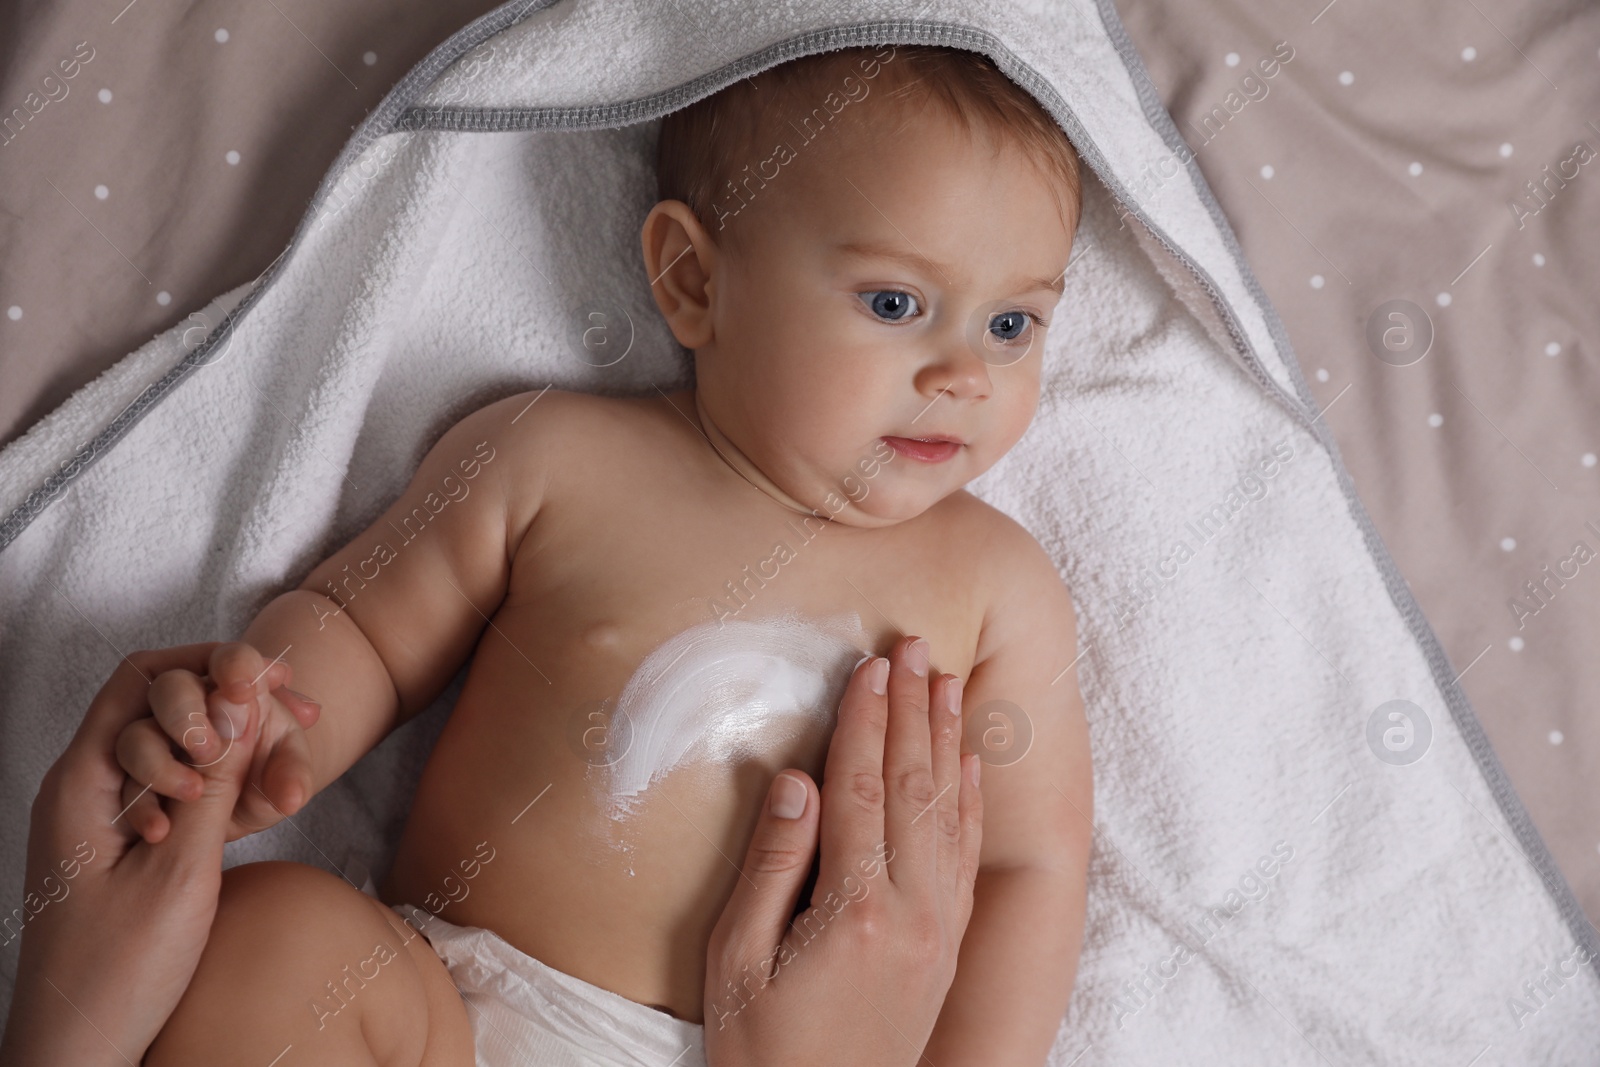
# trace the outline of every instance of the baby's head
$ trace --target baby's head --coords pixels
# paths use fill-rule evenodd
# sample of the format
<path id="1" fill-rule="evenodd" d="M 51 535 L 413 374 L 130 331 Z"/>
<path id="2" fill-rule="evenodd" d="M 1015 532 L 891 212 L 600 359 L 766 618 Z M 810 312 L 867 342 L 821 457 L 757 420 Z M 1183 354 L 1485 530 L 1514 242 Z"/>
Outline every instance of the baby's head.
<path id="1" fill-rule="evenodd" d="M 887 525 L 914 517 L 984 472 L 1020 439 L 1037 408 L 1044 332 L 1057 304 L 1081 205 L 1078 161 L 1063 131 L 1035 100 L 976 53 L 930 46 L 849 49 L 793 60 L 738 83 L 663 119 L 658 156 L 659 197 L 641 229 L 645 263 L 658 305 L 679 342 L 694 351 L 698 415 L 712 444 L 746 479 L 788 506 L 859 527 Z M 954 445 L 917 445 L 915 439 L 942 439 Z"/>

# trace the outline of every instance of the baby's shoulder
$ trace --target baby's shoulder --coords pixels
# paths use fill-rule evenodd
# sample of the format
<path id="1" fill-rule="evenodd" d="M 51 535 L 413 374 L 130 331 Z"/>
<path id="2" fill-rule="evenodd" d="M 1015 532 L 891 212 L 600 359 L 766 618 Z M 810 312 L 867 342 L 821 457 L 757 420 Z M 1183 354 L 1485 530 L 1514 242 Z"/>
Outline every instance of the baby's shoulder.
<path id="1" fill-rule="evenodd" d="M 561 463 L 580 454 L 591 454 L 606 442 L 623 443 L 621 439 L 644 430 L 645 419 L 638 399 L 564 390 L 549 386 L 505 397 L 473 412 L 457 428 L 473 423 L 478 433 L 487 434 L 510 454 L 518 466 L 548 466 Z"/>
<path id="2" fill-rule="evenodd" d="M 508 396 L 475 410 L 453 425 L 432 450 L 453 454 L 469 448 L 481 464 L 492 467 L 506 507 L 506 516 L 514 533 L 525 529 L 552 495 L 560 495 L 563 471 L 589 472 L 608 463 L 605 451 L 637 446 L 636 434 L 644 433 L 640 401 L 547 387 Z"/>
<path id="3" fill-rule="evenodd" d="M 939 501 L 936 517 L 940 538 L 953 546 L 959 546 L 959 554 L 979 584 L 998 589 L 1020 582 L 1035 581 L 1046 574 L 1054 581 L 1060 582 L 1054 562 L 1041 544 L 1023 525 L 1004 512 L 963 489 Z"/>
<path id="4" fill-rule="evenodd" d="M 524 436 L 545 438 L 567 436 L 573 431 L 584 431 L 609 426 L 617 428 L 641 423 L 638 398 L 608 396 L 547 386 L 542 388 L 508 396 L 476 412 L 473 418 L 488 417 L 509 429 L 515 425 Z"/>
<path id="5" fill-rule="evenodd" d="M 975 601 L 982 612 L 983 622 L 978 659 L 982 659 L 995 642 L 1013 639 L 1012 627 L 1023 631 L 1039 625 L 1075 626 L 1075 613 L 1069 592 L 1051 555 L 1019 521 L 962 489 L 941 502 L 941 522 L 952 545 L 962 546 L 958 554 L 967 570 Z"/>

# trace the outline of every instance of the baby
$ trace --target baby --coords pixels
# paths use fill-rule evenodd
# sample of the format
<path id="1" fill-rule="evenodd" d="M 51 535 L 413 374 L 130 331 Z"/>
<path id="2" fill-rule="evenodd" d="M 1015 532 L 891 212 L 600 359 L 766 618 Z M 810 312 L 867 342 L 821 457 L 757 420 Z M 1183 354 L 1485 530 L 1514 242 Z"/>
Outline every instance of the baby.
<path id="1" fill-rule="evenodd" d="M 1049 556 L 1017 523 L 962 490 L 1021 438 L 1037 407 L 1046 327 L 1060 296 L 1080 206 L 1078 163 L 1062 131 L 1035 101 L 974 52 L 887 46 L 800 58 L 740 82 L 663 120 L 658 161 L 660 198 L 642 224 L 644 269 L 662 316 L 694 358 L 695 388 L 629 399 L 547 390 L 505 398 L 461 420 L 432 447 L 405 493 L 370 527 L 260 612 L 230 654 L 255 672 L 280 658 L 320 717 L 292 695 L 263 695 L 262 755 L 236 814 L 236 837 L 293 814 L 395 728 L 430 705 L 470 658 L 464 688 L 425 768 L 381 899 L 418 924 L 460 988 L 475 983 L 480 1064 L 486 1039 L 518 1044 L 513 1017 L 551 1032 L 536 1043 L 552 1064 L 582 1018 L 535 1019 L 533 1003 L 594 1005 L 623 1045 L 658 1022 L 687 1032 L 740 1009 L 737 991 L 707 991 L 705 950 L 774 772 L 791 765 L 820 777 L 838 699 L 858 660 L 915 633 L 966 720 L 967 748 L 985 753 L 983 838 L 975 901 L 953 985 L 925 1054 L 936 1064 L 1042 1064 L 1069 1001 L 1082 934 L 1092 798 L 1086 728 L 1075 678 L 1075 610 Z M 130 780 L 128 822 L 149 837 L 165 833 L 159 795 L 187 798 L 193 777 L 172 746 L 202 764 L 224 745 L 185 718 L 205 697 L 201 678 L 160 676 L 150 692 L 155 717 L 130 726 L 117 751 Z M 238 1062 L 267 1063 L 301 1033 L 285 1062 L 334 1062 L 315 1037 L 383 968 L 377 956 L 341 973 L 284 977 L 244 1013 L 209 1024 Z M 181 1009 L 147 1062 L 171 1062 L 203 1048 Z M 443 1062 L 400 1047 L 376 1027 L 363 1063 Z"/>

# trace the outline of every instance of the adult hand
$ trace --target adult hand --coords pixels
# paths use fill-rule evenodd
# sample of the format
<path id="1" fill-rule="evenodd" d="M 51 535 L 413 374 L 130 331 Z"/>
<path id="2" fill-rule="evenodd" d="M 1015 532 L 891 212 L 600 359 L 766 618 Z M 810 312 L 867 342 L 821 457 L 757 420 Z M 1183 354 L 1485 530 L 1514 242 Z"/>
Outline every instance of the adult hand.
<path id="1" fill-rule="evenodd" d="M 312 796 L 314 777 L 306 731 L 320 719 L 320 705 L 284 686 L 290 669 L 281 661 L 270 662 L 249 644 L 234 642 L 215 646 L 208 659 L 206 676 L 183 668 L 168 669 L 152 677 L 145 698 L 151 713 L 125 724 L 116 741 L 116 758 L 127 775 L 122 794 L 123 820 L 151 844 L 160 843 L 170 824 L 161 797 L 184 801 L 202 788 L 200 768 L 224 752 L 246 701 L 259 700 L 260 731 L 249 778 L 240 793 L 227 836 L 228 842 L 268 828 L 300 809 Z M 207 717 L 209 691 L 218 693 L 211 706 L 224 714 Z"/>
<path id="2" fill-rule="evenodd" d="M 122 816 L 125 776 L 115 757 L 115 740 L 128 723 L 148 713 L 149 680 L 167 670 L 205 671 L 214 642 L 127 656 L 95 698 L 69 746 L 44 777 L 32 808 L 25 883 L 27 920 L 23 930 L 16 987 L 0 1059 L 5 1067 L 138 1063 L 177 1004 L 195 970 L 215 915 L 221 880 L 224 837 L 258 740 L 261 717 L 254 698 L 245 702 L 249 718 L 239 736 L 207 764 L 199 767 L 200 789 L 188 799 L 167 802 L 170 827 L 157 845 L 142 840 Z M 262 677 L 263 688 L 283 682 L 286 668 Z M 215 711 L 216 692 L 206 699 Z"/>
<path id="3" fill-rule="evenodd" d="M 705 997 L 705 1049 L 710 1067 L 829 1064 L 916 1065 L 954 977 L 958 951 L 970 915 L 981 839 L 981 803 L 976 755 L 961 756 L 960 680 L 947 674 L 930 680 L 927 643 L 904 638 L 891 656 L 858 665 L 841 705 L 820 791 L 806 773 L 791 768 L 776 776 L 749 849 L 741 878 L 710 939 Z M 810 909 L 790 921 L 820 839 L 821 857 Z"/>

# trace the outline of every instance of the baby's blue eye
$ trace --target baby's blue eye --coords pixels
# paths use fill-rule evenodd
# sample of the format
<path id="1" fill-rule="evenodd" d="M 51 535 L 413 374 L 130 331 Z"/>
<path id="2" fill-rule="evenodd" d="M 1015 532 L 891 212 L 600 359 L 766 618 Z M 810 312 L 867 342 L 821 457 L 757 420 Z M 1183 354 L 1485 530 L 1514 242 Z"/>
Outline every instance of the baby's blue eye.
<path id="1" fill-rule="evenodd" d="M 1034 328 L 1039 329 L 1047 327 L 1048 323 L 1034 313 L 1020 310 L 1013 310 L 996 314 L 990 321 L 989 331 L 1002 342 L 1008 343 L 1024 337 L 1031 345 L 1032 337 L 1031 331 L 1024 336 L 1024 329 L 1031 323 Z"/>
<path id="2" fill-rule="evenodd" d="M 989 327 L 991 333 L 1003 340 L 1009 341 L 1018 337 L 1027 325 L 1029 317 L 1026 313 L 1014 310 L 997 314 L 991 319 Z"/>
<path id="3" fill-rule="evenodd" d="M 875 315 L 890 321 L 898 321 L 910 315 L 916 306 L 916 299 L 909 294 L 901 291 L 883 290 L 858 294 L 868 305 Z"/>

